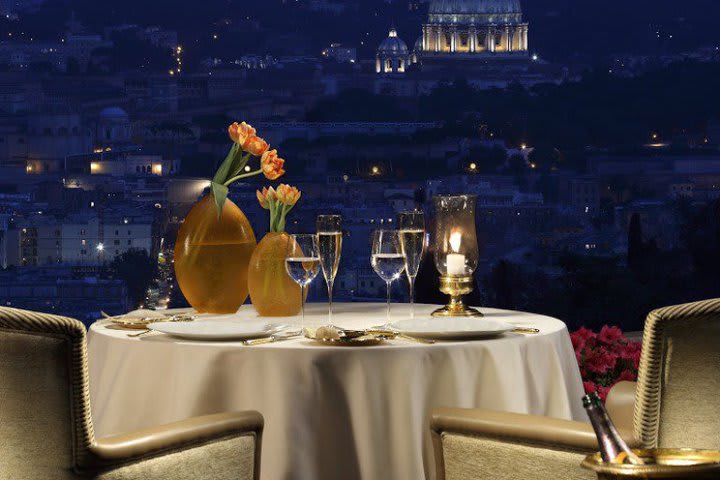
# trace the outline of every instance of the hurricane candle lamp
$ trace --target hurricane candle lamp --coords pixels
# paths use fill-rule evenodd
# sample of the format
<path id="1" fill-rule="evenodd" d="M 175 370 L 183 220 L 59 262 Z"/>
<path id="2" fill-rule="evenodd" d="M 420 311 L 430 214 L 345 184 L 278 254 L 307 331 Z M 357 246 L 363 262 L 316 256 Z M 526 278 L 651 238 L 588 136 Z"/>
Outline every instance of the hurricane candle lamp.
<path id="1" fill-rule="evenodd" d="M 446 306 L 433 312 L 432 316 L 483 316 L 478 310 L 465 305 L 462 297 L 472 292 L 474 284 L 473 275 L 478 265 L 479 259 L 479 252 L 475 224 L 475 215 L 476 195 L 456 195 L 454 196 L 437 196 L 433 198 L 436 214 L 434 256 L 436 267 L 440 275 L 440 291 L 450 296 L 450 301 Z"/>

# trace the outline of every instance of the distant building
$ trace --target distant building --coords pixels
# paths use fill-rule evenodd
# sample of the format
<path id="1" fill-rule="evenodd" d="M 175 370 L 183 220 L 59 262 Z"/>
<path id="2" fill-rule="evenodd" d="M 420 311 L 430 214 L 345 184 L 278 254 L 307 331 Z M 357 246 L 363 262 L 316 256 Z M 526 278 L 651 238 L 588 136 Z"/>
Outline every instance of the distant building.
<path id="1" fill-rule="evenodd" d="M 95 134 L 95 147 L 104 149 L 110 147 L 122 145 L 126 145 L 130 142 L 131 130 L 131 126 L 129 116 L 125 110 L 119 107 L 107 107 L 99 113 Z"/>
<path id="2" fill-rule="evenodd" d="M 357 48 L 345 46 L 339 43 L 333 43 L 327 48 L 323 49 L 322 56 L 327 59 L 334 60 L 339 63 L 355 63 L 357 60 Z"/>
<path id="3" fill-rule="evenodd" d="M 112 42 L 104 40 L 100 35 L 87 35 L 69 34 L 65 39 L 60 49 L 63 66 L 65 70 L 71 71 L 75 68 L 81 71 L 85 71 L 90 63 L 93 52 L 101 48 L 108 48 L 113 46 Z"/>
<path id="4" fill-rule="evenodd" d="M 422 48 L 422 57 L 424 61 L 470 61 L 484 59 L 498 60 L 515 57 L 523 58 L 527 56 L 528 48 L 528 23 L 523 21 L 520 0 L 435 0 L 430 3 L 428 21 L 423 25 Z"/>
<path id="5" fill-rule="evenodd" d="M 61 264 L 80 265 L 100 265 L 111 262 L 114 257 L 132 249 L 141 249 L 151 254 L 153 245 L 152 238 L 152 217 L 142 218 L 123 217 L 106 219 L 100 216 L 77 215 L 58 220 L 45 216 L 37 216 L 30 219 L 20 219 L 8 230 L 5 245 L 7 266 L 31 266 Z"/>
<path id="6" fill-rule="evenodd" d="M 382 41 L 378 48 L 376 58 L 376 72 L 380 74 L 392 74 L 405 73 L 410 61 L 410 58 L 407 45 L 403 40 L 399 38 L 396 30 L 393 26 L 389 32 L 388 37 Z"/>
<path id="7" fill-rule="evenodd" d="M 415 42 L 411 52 L 403 41 L 397 37 L 397 31 L 392 29 L 389 36 L 382 41 L 376 56 L 376 77 L 373 90 L 377 94 L 400 96 L 415 96 L 427 94 L 444 82 L 451 82 L 458 78 L 464 78 L 469 84 L 478 89 L 505 88 L 514 83 L 527 87 L 542 83 L 558 83 L 569 76 L 568 70 L 545 62 L 536 55 L 529 56 L 528 23 L 524 21 L 520 0 L 430 0 L 428 19 L 422 26 L 422 35 Z"/>

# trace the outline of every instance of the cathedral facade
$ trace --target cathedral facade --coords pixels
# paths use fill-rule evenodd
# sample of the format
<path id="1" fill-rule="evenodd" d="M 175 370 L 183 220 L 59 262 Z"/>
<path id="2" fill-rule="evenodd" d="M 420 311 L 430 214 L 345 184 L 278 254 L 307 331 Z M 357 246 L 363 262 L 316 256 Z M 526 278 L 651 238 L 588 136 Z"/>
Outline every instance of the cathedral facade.
<path id="1" fill-rule="evenodd" d="M 422 46 L 422 58 L 469 56 L 527 56 L 528 48 L 528 23 L 523 21 L 521 5 L 519 0 L 433 0 L 429 6 L 428 22 L 423 25 Z"/>
<path id="2" fill-rule="evenodd" d="M 491 69 L 525 68 L 528 63 L 528 36 L 529 24 L 524 21 L 520 0 L 432 0 L 429 4 L 428 21 L 422 25 L 422 36 L 418 38 L 411 52 L 393 27 L 378 48 L 376 60 L 376 73 L 384 75 L 405 73 L 409 67 L 417 64 L 423 71 L 442 70 L 451 70 L 457 67 L 466 71 L 478 68 L 486 70 Z"/>

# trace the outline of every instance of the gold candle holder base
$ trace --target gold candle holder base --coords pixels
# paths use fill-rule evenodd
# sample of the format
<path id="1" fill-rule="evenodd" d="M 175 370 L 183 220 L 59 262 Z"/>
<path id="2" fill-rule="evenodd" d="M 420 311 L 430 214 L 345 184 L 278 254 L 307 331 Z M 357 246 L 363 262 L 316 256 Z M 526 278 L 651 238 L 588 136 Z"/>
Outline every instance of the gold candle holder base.
<path id="1" fill-rule="evenodd" d="M 463 301 L 463 296 L 472 292 L 474 282 L 471 276 L 460 277 L 450 276 L 440 276 L 440 291 L 450 296 L 450 301 L 446 306 L 434 311 L 431 315 L 437 317 L 480 317 L 484 315 L 476 309 L 466 306 Z"/>

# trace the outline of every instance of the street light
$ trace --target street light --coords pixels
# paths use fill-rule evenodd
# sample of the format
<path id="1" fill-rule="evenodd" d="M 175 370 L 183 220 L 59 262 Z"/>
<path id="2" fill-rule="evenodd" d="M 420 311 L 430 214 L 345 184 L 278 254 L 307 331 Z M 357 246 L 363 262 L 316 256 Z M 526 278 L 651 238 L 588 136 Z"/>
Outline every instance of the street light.
<path id="1" fill-rule="evenodd" d="M 100 243 L 96 246 L 96 250 L 99 252 L 103 252 L 104 250 L 104 244 L 102 243 Z"/>

